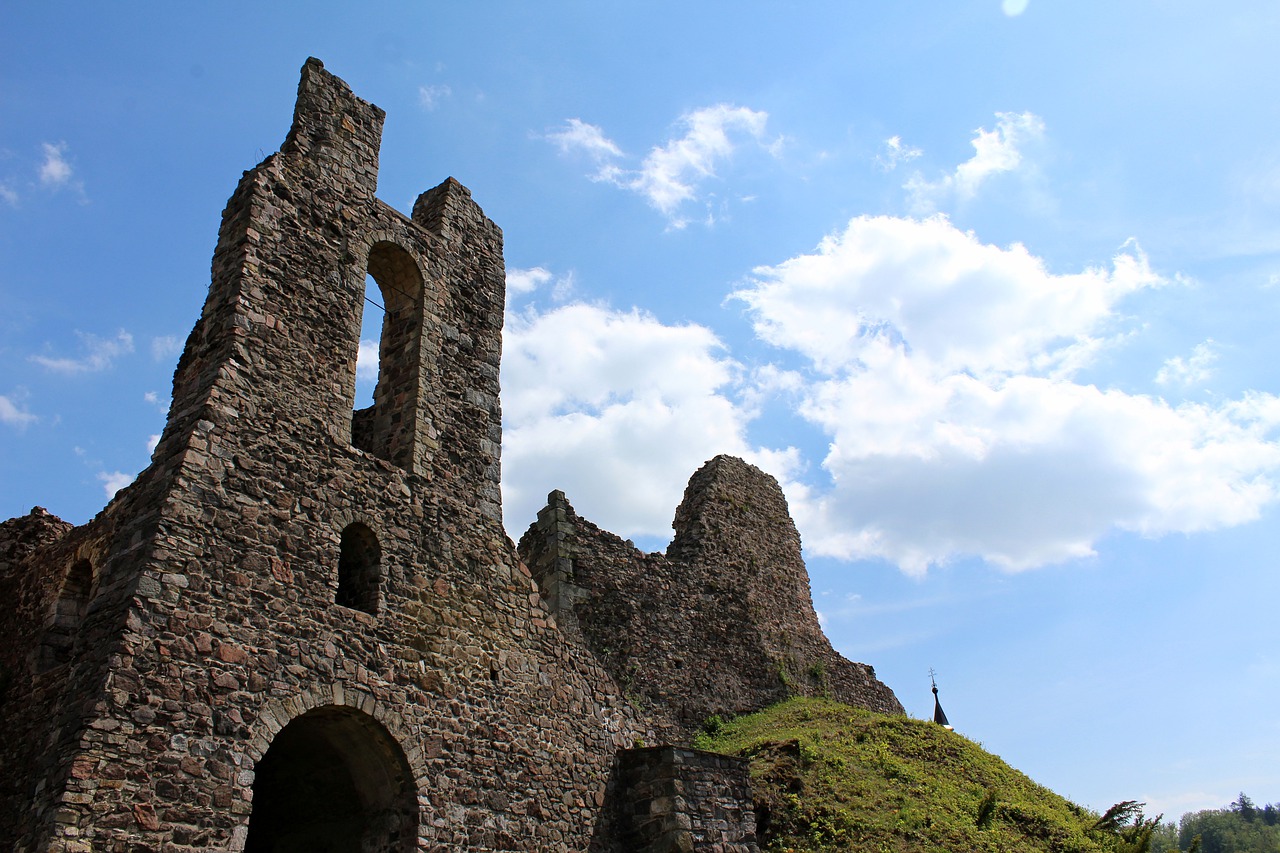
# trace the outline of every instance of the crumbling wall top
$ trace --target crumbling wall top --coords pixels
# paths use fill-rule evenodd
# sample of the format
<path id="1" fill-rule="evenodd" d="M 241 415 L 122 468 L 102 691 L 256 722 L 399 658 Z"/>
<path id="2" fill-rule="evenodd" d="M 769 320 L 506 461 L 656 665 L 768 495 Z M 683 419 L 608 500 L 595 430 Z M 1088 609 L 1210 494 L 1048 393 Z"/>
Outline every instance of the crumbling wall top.
<path id="1" fill-rule="evenodd" d="M 344 81 L 325 70 L 322 62 L 312 56 L 302 67 L 292 126 L 280 151 L 286 156 L 296 160 L 309 160 L 355 190 L 373 196 L 377 186 L 378 162 L 385 111 L 356 96 Z"/>

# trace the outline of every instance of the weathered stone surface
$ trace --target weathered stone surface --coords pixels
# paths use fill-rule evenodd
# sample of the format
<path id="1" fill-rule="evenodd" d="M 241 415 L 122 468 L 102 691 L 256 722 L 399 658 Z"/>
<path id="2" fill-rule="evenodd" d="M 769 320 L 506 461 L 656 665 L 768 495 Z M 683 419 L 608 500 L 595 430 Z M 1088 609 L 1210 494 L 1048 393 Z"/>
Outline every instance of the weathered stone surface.
<path id="1" fill-rule="evenodd" d="M 618 774 L 635 744 L 681 737 L 709 705 L 705 693 L 680 701 L 695 676 L 729 689 L 735 711 L 780 695 L 775 676 L 748 677 L 744 665 L 777 659 L 801 675 L 813 660 L 825 661 L 832 692 L 894 710 L 864 669 L 835 657 L 816 627 L 785 503 L 718 475 L 693 488 L 669 559 L 633 555 L 559 505 L 534 538 L 539 578 L 561 577 L 542 593 L 502 528 L 499 487 L 501 430 L 498 381 L 505 282 L 501 232 L 453 178 L 422 195 L 407 218 L 374 197 L 383 114 L 310 59 L 303 68 L 293 123 L 282 149 L 245 174 L 224 211 L 207 301 L 176 368 L 170 417 L 148 468 L 89 523 L 75 528 L 39 509 L 0 525 L 0 835 L 15 851 L 144 851 L 311 849 L 621 851 L 616 817 L 630 795 Z M 750 808 L 732 767 L 704 762 L 678 813 L 683 830 L 739 820 Z M 377 280 L 386 309 L 374 405 L 352 411 L 366 273 Z M 612 617 L 623 651 L 603 648 L 604 620 Z M 667 626 L 682 626 L 670 641 L 639 649 Z M 749 849 L 702 842 L 686 832 L 691 849 Z M 778 536 L 747 536 L 749 517 Z M 670 608 L 650 620 L 636 607 Z M 677 574 L 700 571 L 695 587 Z M 715 565 L 737 572 L 714 580 Z"/>
<path id="2" fill-rule="evenodd" d="M 583 640 L 634 703 L 641 706 L 664 739 L 685 743 L 711 715 L 729 716 L 757 710 L 791 695 L 824 695 L 884 713 L 903 713 L 900 703 L 869 666 L 848 661 L 833 650 L 820 629 L 801 552 L 800 540 L 779 485 L 771 476 L 735 457 L 719 456 L 707 463 L 692 477 L 673 523 L 675 535 L 665 554 L 643 554 L 630 544 L 577 516 L 563 493 L 552 492 L 538 519 L 520 540 L 519 552 L 539 582 L 562 628 Z"/>

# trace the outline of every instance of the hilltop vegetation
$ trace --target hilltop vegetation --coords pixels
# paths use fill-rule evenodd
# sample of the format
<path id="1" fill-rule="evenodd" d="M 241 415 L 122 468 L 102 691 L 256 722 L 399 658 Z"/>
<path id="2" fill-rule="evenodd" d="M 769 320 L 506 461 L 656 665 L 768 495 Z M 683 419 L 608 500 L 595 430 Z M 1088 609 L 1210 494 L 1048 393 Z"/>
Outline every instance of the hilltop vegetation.
<path id="1" fill-rule="evenodd" d="M 1070 853 L 1145 851 L 1156 821 L 1144 819 L 1135 804 L 1122 804 L 1101 817 L 1042 787 L 963 736 L 936 725 L 905 717 L 881 715 L 822 699 L 792 699 L 761 712 L 723 723 L 713 717 L 695 747 L 749 758 L 762 849 L 773 851 L 970 851 L 1050 851 Z"/>

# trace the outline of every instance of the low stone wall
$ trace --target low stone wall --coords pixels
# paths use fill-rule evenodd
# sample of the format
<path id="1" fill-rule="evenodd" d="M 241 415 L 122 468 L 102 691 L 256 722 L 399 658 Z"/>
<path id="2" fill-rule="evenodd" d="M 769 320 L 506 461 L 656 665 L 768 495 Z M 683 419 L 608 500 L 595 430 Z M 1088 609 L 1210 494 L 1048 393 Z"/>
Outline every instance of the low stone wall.
<path id="1" fill-rule="evenodd" d="M 720 853 L 757 853 L 756 828 L 746 760 L 687 748 L 661 746 L 624 751 L 620 759 L 620 812 L 618 824 L 620 847 L 630 853 L 667 853 L 697 851 Z"/>

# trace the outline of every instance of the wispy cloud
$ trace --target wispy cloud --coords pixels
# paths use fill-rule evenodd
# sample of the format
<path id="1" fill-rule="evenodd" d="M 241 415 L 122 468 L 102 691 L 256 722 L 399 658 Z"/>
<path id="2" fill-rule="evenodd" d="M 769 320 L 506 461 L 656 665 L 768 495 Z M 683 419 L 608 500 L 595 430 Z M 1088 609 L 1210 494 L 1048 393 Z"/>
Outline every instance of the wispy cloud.
<path id="1" fill-rule="evenodd" d="M 18 193 L 9 181 L 0 181 L 0 199 L 12 207 L 16 207 L 19 205 L 20 197 Z"/>
<path id="2" fill-rule="evenodd" d="M 567 119 L 564 128 L 547 134 L 546 138 L 554 143 L 562 153 L 580 152 L 584 154 L 602 168 L 608 170 L 607 163 L 624 155 L 618 145 L 606 136 L 600 127 L 584 122 L 577 118 Z M 605 176 L 598 171 L 593 177 L 598 180 Z"/>
<path id="3" fill-rule="evenodd" d="M 1025 165 L 1025 148 L 1043 138 L 1045 129 L 1042 119 L 1029 112 L 1018 113 L 1002 112 L 996 114 L 997 122 L 995 129 L 978 128 L 972 142 L 975 152 L 970 159 L 958 165 L 952 173 L 946 174 L 934 181 L 928 181 L 917 171 L 903 187 L 908 191 L 913 209 L 922 213 L 934 212 L 952 198 L 962 201 L 972 199 L 983 183 L 995 175 L 1017 171 Z"/>
<path id="4" fill-rule="evenodd" d="M 151 354 L 153 359 L 158 362 L 167 361 L 179 355 L 182 350 L 182 344 L 178 336 L 167 335 L 153 337 L 151 343 Z"/>
<path id="5" fill-rule="evenodd" d="M 573 271 L 558 277 L 541 266 L 527 269 L 508 269 L 506 277 L 508 310 L 515 301 L 543 289 L 550 283 L 550 294 L 552 302 L 561 303 L 572 298 L 575 288 L 575 279 Z"/>
<path id="6" fill-rule="evenodd" d="M 618 187 L 638 193 L 667 218 L 671 228 L 684 228 L 690 220 L 683 212 L 687 204 L 704 201 L 704 186 L 718 177 L 716 169 L 730 160 L 744 140 L 776 156 L 782 140 L 766 137 L 767 113 L 727 104 L 720 104 L 692 111 L 682 116 L 677 123 L 683 133 L 661 145 L 653 147 L 636 168 L 625 168 L 618 163 L 624 156 L 619 146 L 605 135 L 601 128 L 576 118 L 567 120 L 564 128 L 546 135 L 563 153 L 582 152 L 593 161 L 592 180 L 609 182 Z"/>
<path id="7" fill-rule="evenodd" d="M 887 172 L 896 169 L 898 166 L 920 157 L 922 153 L 921 149 L 904 144 L 899 136 L 895 135 L 885 140 L 883 144 L 881 153 L 876 157 L 876 164 L 882 170 Z"/>
<path id="8" fill-rule="evenodd" d="M 77 374 L 103 371 L 110 367 L 116 358 L 134 351 L 133 337 L 122 329 L 114 338 L 101 338 L 90 333 L 76 332 L 81 342 L 81 347 L 85 352 L 78 358 L 32 355 L 30 360 L 50 370 L 65 374 Z"/>
<path id="9" fill-rule="evenodd" d="M 39 169 L 39 177 L 42 185 L 52 188 L 58 188 L 69 184 L 74 170 L 65 158 L 67 147 L 66 142 L 52 143 L 42 143 L 44 160 Z"/>
<path id="10" fill-rule="evenodd" d="M 427 110 L 433 110 L 445 99 L 451 97 L 452 91 L 448 85 L 443 84 L 420 85 L 418 92 L 420 106 Z"/>
<path id="11" fill-rule="evenodd" d="M 1188 387 L 1205 382 L 1214 375 L 1213 365 L 1219 358 L 1212 338 L 1194 347 L 1191 355 L 1185 358 L 1178 356 L 1166 360 L 1156 375 L 1155 380 L 1159 385 Z"/>
<path id="12" fill-rule="evenodd" d="M 14 400 L 8 396 L 0 395 L 0 423 L 15 427 L 22 428 L 36 422 L 38 418 L 21 406 Z"/>

